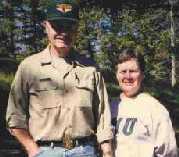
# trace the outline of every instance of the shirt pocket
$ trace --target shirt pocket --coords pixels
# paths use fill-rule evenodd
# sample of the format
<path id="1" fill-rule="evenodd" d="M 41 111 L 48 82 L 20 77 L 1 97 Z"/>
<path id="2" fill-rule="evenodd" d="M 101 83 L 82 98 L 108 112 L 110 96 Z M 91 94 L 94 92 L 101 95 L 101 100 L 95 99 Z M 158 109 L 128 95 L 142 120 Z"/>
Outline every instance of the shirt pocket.
<path id="1" fill-rule="evenodd" d="M 78 101 L 78 106 L 85 106 L 83 107 L 87 106 L 90 107 L 88 106 L 92 106 L 92 102 L 94 89 L 93 81 L 92 79 L 90 80 L 83 80 L 78 83 L 75 87 L 76 92 Z"/>
<path id="2" fill-rule="evenodd" d="M 38 96 L 38 102 L 40 109 L 47 109 L 56 108 L 60 107 L 63 101 L 63 97 L 64 91 L 62 87 L 60 89 L 60 87 L 57 81 L 56 80 L 52 80 L 50 77 L 46 77 L 44 78 L 40 78 L 39 81 L 38 86 L 35 90 Z"/>
<path id="3" fill-rule="evenodd" d="M 39 81 L 39 88 L 36 90 L 40 92 L 52 90 L 57 90 L 58 89 L 58 85 L 57 81 L 52 80 L 50 77 L 45 77 L 47 78 L 40 78 Z"/>

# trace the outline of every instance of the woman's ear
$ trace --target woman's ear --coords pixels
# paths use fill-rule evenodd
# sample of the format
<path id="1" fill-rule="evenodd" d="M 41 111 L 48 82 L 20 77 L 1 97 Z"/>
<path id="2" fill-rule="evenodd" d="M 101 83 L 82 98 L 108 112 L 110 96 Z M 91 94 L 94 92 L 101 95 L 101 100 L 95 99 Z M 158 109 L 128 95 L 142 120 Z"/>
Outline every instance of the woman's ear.
<path id="1" fill-rule="evenodd" d="M 116 74 L 115 72 L 116 76 L 117 82 L 119 80 L 118 75 L 118 69 L 116 69 Z"/>
<path id="2" fill-rule="evenodd" d="M 143 71 L 142 73 L 142 81 L 144 81 L 145 77 L 145 75 Z"/>
<path id="3" fill-rule="evenodd" d="M 118 81 L 118 65 L 115 65 L 115 72 L 116 78 Z"/>

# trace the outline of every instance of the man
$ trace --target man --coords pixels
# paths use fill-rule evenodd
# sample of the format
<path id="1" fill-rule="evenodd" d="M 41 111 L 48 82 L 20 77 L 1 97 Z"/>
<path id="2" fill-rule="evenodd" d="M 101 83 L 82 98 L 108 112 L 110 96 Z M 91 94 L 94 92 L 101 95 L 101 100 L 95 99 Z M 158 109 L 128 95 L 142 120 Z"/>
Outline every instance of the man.
<path id="1" fill-rule="evenodd" d="M 42 157 L 76 157 L 83 156 L 94 157 L 96 156 L 95 149 L 95 139 L 97 139 L 104 157 L 112 157 L 111 145 L 110 142 L 112 138 L 112 135 L 110 123 L 110 112 L 107 95 L 103 79 L 100 73 L 94 65 L 94 63 L 72 50 L 72 45 L 78 24 L 79 16 L 78 14 L 79 10 L 78 5 L 75 1 L 69 0 L 52 0 L 47 11 L 47 17 L 43 24 L 46 31 L 49 42 L 48 48 L 39 53 L 31 56 L 27 58 L 20 64 L 11 87 L 6 116 L 8 127 L 12 135 L 16 137 L 26 150 L 29 157 L 33 157 L 37 156 Z"/>
<path id="2" fill-rule="evenodd" d="M 144 77 L 145 66 L 143 57 L 134 49 L 126 48 L 121 51 L 117 58 L 116 75 L 121 91 L 117 101 L 113 101 L 111 105 L 114 110 L 112 111 L 113 123 L 117 121 L 115 130 L 116 134 L 115 142 L 116 146 L 115 153 L 116 157 L 178 157 L 177 153 L 177 149 L 175 135 L 169 114 L 166 108 L 155 98 L 149 94 L 143 91 L 142 85 Z"/>

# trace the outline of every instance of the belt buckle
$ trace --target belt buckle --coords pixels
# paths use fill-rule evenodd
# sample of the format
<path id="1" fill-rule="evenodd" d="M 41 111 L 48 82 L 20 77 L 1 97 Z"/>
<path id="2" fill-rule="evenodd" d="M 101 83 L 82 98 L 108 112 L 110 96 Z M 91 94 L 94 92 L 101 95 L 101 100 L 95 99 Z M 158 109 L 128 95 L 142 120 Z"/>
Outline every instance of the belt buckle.
<path id="1" fill-rule="evenodd" d="M 62 140 L 63 142 L 64 148 L 69 149 L 73 149 L 75 146 L 75 144 L 73 140 L 70 135 L 66 134 L 65 133 Z"/>

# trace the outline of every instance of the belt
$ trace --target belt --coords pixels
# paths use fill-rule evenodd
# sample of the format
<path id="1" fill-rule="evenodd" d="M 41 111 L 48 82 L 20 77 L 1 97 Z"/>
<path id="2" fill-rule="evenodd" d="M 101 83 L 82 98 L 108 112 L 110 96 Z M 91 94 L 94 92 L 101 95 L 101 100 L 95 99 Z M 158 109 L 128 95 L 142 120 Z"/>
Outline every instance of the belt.
<path id="1" fill-rule="evenodd" d="M 73 149 L 75 147 L 86 144 L 91 144 L 96 142 L 95 138 L 96 139 L 94 136 L 88 136 L 86 137 L 78 138 L 74 139 L 70 139 L 64 140 L 64 139 L 60 141 L 53 141 L 55 140 L 50 141 L 46 141 L 38 140 L 36 143 L 40 146 L 55 147 L 63 147 L 67 149 Z"/>

